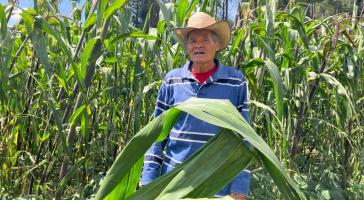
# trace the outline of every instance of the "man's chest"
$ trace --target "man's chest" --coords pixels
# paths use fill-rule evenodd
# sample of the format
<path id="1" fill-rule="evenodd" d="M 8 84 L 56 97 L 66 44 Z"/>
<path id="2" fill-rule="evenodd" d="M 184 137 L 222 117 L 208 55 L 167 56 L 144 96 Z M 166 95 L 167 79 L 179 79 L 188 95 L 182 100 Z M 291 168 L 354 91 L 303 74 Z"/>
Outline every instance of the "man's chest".
<path id="1" fill-rule="evenodd" d="M 207 81 L 203 84 L 199 84 L 197 81 L 189 79 L 175 79 L 168 84 L 169 98 L 171 104 L 176 105 L 187 100 L 192 97 L 200 98 L 223 99 L 228 100 L 234 105 L 238 105 L 238 91 L 241 84 L 239 81 L 232 79 L 231 80 L 227 79 L 216 81 Z"/>

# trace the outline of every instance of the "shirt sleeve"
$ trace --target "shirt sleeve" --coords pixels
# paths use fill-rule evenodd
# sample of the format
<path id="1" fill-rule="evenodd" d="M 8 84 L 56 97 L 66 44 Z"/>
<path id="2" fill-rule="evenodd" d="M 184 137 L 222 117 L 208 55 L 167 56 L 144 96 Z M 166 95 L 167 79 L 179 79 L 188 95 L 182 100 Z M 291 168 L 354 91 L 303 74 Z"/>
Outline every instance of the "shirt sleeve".
<path id="1" fill-rule="evenodd" d="M 230 193 L 234 192 L 242 194 L 245 196 L 248 196 L 251 175 L 249 170 L 244 170 L 231 182 Z M 241 85 L 239 86 L 238 97 L 239 98 L 237 108 L 245 120 L 249 123 L 250 123 L 249 111 L 248 104 L 248 87 L 247 82 L 243 76 Z M 245 145 L 249 148 L 251 148 L 251 144 L 247 141 L 244 139 L 243 141 Z"/>
<path id="2" fill-rule="evenodd" d="M 161 174 L 161 169 L 164 157 L 164 155 L 163 150 L 166 144 L 166 140 L 162 141 L 153 143 L 144 156 L 144 161 L 141 179 L 139 185 L 143 186 L 151 182 L 155 179 L 159 177 Z M 157 117 L 165 111 L 169 109 L 171 107 L 168 103 L 167 86 L 166 88 L 165 82 L 163 82 L 160 88 L 157 99 L 154 112 L 154 117 Z"/>
<path id="3" fill-rule="evenodd" d="M 244 79 L 246 78 L 242 78 L 242 82 L 239 87 L 238 96 L 238 103 L 237 108 L 238 110 L 246 121 L 249 123 L 250 123 L 249 111 L 248 102 L 248 85 L 247 80 Z"/>

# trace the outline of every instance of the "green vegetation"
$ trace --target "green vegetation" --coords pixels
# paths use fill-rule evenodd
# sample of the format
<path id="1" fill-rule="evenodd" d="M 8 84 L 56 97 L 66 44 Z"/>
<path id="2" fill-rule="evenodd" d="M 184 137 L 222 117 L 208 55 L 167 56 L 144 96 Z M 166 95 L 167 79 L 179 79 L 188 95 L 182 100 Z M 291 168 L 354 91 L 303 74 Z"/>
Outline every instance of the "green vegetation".
<path id="1" fill-rule="evenodd" d="M 60 14 L 54 0 L 35 1 L 34 9 L 23 10 L 12 4 L 0 5 L 0 161 L 0 198 L 4 199 L 22 196 L 47 198 L 94 198 L 101 185 L 108 183 L 110 179 L 106 173 L 115 161 L 132 164 L 130 159 L 116 159 L 126 156 L 133 158 L 137 167 L 123 169 L 130 176 L 127 192 L 133 193 L 140 167 L 140 157 L 134 152 L 117 156 L 127 144 L 132 145 L 136 134 L 151 121 L 158 87 L 164 74 L 188 60 L 186 54 L 171 33 L 172 27 L 183 26 L 190 13 L 197 9 L 219 17 L 224 6 L 216 0 L 192 1 L 183 0 L 165 4 L 158 0 L 153 4 L 149 1 L 108 0 L 87 1 L 82 8 L 75 8 L 72 17 L 65 17 Z M 280 199 L 302 191 L 308 199 L 364 199 L 364 71 L 364 38 L 363 1 L 355 0 L 350 12 L 322 18 L 318 15 L 311 17 L 310 10 L 300 1 L 288 1 L 281 11 L 282 3 L 275 0 L 259 1 L 253 0 L 241 4 L 239 16 L 234 24 L 231 44 L 217 55 L 222 63 L 240 68 L 249 81 L 252 128 L 270 147 L 292 179 L 296 182 L 299 190 L 282 190 L 283 186 L 296 188 L 291 180 L 289 186 L 275 180 L 274 175 L 286 177 L 285 172 L 277 173 L 266 165 L 258 147 L 253 150 L 253 159 L 261 162 L 251 162 L 250 166 L 253 176 L 250 199 Z M 233 132 L 228 130 L 208 144 L 221 145 L 226 134 L 235 137 L 247 136 L 248 132 Z M 20 9 L 21 22 L 13 27 L 7 27 L 10 16 L 19 13 Z M 202 187 L 192 187 L 189 198 L 201 197 L 195 194 Z M 150 186 L 162 189 L 163 180 Z M 139 146 L 142 142 L 138 144 L 140 154 L 147 146 Z M 191 159 L 187 167 L 191 167 L 196 160 Z M 215 188 L 211 188 L 203 194 L 211 194 Z M 136 193 L 149 192 L 147 187 Z M 81 21 L 81 15 L 86 15 L 85 20 Z M 169 185 L 170 192 L 176 189 Z M 215 148 L 204 148 L 204 152 Z M 235 140 L 227 140 L 230 145 Z M 183 198 L 187 193 L 179 193 Z M 143 18 L 136 18 L 141 13 Z"/>
<path id="2" fill-rule="evenodd" d="M 286 199 L 305 199 L 304 196 L 287 174 L 270 148 L 243 119 L 241 115 L 229 101 L 192 98 L 165 112 L 151 122 L 136 135 L 124 149 L 109 171 L 97 194 L 96 199 L 124 197 L 126 198 L 132 195 L 130 199 L 176 199 L 187 198 L 212 197 L 247 166 L 249 165 L 254 158 L 261 160 L 263 165 L 268 169 L 271 176 Z M 133 195 L 140 173 L 141 167 L 139 163 L 144 154 L 154 141 L 161 141 L 165 139 L 180 115 L 182 111 L 200 119 L 223 128 L 224 129 L 199 150 L 184 162 L 169 173 L 144 187 Z M 243 138 L 247 139 L 256 149 L 249 149 L 241 142 Z M 134 190 L 129 188 L 131 184 Z"/>

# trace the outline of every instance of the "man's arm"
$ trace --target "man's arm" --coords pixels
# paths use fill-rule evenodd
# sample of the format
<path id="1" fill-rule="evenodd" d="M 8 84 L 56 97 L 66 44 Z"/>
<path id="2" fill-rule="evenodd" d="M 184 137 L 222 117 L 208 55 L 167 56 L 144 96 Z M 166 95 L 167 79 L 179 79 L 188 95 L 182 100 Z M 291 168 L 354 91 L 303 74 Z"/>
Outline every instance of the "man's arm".
<path id="1" fill-rule="evenodd" d="M 247 199 L 246 196 L 243 195 L 239 193 L 237 193 L 233 192 L 229 195 L 236 200 L 246 200 Z"/>
<path id="2" fill-rule="evenodd" d="M 243 199 L 247 198 L 249 192 L 250 176 L 250 171 L 246 170 L 243 170 L 232 182 L 230 190 L 230 196 L 232 196 L 235 200 L 242 199 L 242 197 L 244 197 Z"/>
<path id="3" fill-rule="evenodd" d="M 249 191 L 250 179 L 250 175 L 251 177 L 250 171 L 246 170 L 243 170 L 232 182 L 230 190 L 230 196 L 237 200 L 244 199 L 248 196 Z M 238 102 L 237 108 L 245 120 L 249 123 L 250 123 L 249 111 L 248 104 L 248 89 L 247 82 L 244 77 L 242 79 L 242 83 L 239 87 L 238 96 Z M 244 139 L 244 144 L 251 148 L 251 147 L 250 143 L 245 140 Z"/>
<path id="4" fill-rule="evenodd" d="M 161 170 L 163 162 L 164 157 L 163 150 L 166 144 L 167 140 L 165 140 L 161 142 L 155 142 L 148 150 L 144 156 L 144 162 L 141 180 L 140 181 L 140 186 L 143 186 L 149 183 L 161 175 Z M 168 100 L 167 87 L 165 86 L 165 82 L 163 82 L 160 88 L 157 99 L 154 112 L 154 117 L 157 117 L 165 111 L 172 107 L 168 104 Z"/>
<path id="5" fill-rule="evenodd" d="M 159 177 L 161 174 L 161 169 L 163 161 L 164 156 L 163 154 L 163 150 L 166 143 L 165 139 L 164 141 L 160 142 L 156 142 L 152 145 L 144 156 L 144 162 L 141 180 L 140 181 L 140 186 L 143 186 L 151 182 L 155 179 Z"/>

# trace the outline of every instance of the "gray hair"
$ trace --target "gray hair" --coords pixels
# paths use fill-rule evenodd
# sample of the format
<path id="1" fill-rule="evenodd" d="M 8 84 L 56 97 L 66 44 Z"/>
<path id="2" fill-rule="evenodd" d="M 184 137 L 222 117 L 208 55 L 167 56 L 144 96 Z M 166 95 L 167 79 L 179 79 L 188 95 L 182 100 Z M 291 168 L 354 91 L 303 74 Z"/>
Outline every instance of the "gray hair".
<path id="1" fill-rule="evenodd" d="M 220 39 L 217 34 L 213 31 L 211 31 L 212 35 L 211 33 L 212 37 L 212 40 L 216 43 L 220 43 Z"/>
<path id="2" fill-rule="evenodd" d="M 220 43 L 220 38 L 219 37 L 214 31 L 210 30 L 209 30 L 211 33 L 212 40 L 216 43 Z M 186 45 L 189 38 L 190 33 L 191 31 L 187 33 L 186 41 Z M 207 28 L 206 30 L 208 30 Z"/>

